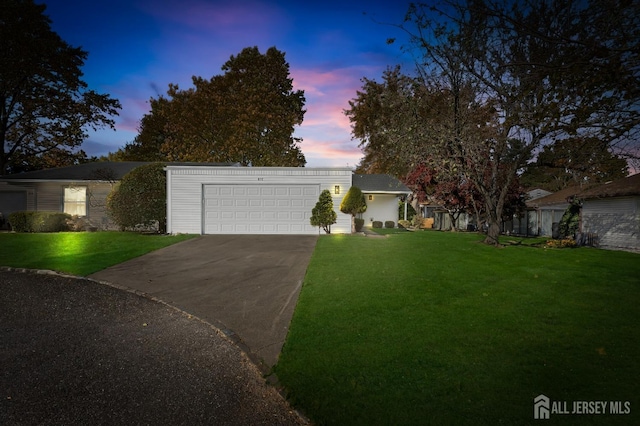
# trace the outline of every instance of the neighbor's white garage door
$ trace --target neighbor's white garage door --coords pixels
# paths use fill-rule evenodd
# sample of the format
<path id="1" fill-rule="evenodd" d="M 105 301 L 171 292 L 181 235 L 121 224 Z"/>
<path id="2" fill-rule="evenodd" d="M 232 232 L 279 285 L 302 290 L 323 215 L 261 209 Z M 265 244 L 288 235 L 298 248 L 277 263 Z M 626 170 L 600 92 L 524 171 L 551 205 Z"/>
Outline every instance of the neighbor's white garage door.
<path id="1" fill-rule="evenodd" d="M 309 220 L 312 210 L 319 198 L 320 185 L 234 184 L 208 184 L 203 186 L 203 230 L 204 234 L 318 234 L 318 228 L 310 225 Z"/>

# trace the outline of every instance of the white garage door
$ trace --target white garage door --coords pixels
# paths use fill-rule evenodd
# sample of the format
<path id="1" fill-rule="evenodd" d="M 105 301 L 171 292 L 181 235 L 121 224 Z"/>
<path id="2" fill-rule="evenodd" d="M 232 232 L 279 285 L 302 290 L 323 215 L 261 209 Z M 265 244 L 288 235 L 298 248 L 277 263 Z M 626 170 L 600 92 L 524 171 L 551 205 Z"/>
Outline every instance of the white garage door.
<path id="1" fill-rule="evenodd" d="M 310 225 L 309 220 L 312 210 L 319 198 L 320 185 L 285 185 L 261 184 L 215 185 L 203 185 L 204 208 L 203 219 L 203 233 L 208 234 L 318 234 L 318 228 Z"/>

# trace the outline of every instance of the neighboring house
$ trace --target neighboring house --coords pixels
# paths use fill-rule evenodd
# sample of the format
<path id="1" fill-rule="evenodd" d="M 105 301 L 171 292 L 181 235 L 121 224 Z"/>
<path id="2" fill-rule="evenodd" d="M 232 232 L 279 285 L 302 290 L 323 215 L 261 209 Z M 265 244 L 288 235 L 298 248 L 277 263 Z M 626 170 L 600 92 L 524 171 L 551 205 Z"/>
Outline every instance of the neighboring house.
<path id="1" fill-rule="evenodd" d="M 582 192 L 578 196 L 582 200 L 581 221 L 581 232 L 585 234 L 596 234 L 601 248 L 618 249 L 633 251 L 640 251 L 640 173 L 632 176 L 594 187 Z"/>
<path id="2" fill-rule="evenodd" d="M 91 162 L 72 166 L 0 176 L 0 212 L 6 221 L 9 214 L 15 211 L 59 211 L 84 218 L 85 226 L 100 229 L 117 229 L 116 225 L 111 221 L 106 212 L 106 198 L 116 184 L 125 175 L 136 167 L 151 163 L 145 162 Z"/>
<path id="3" fill-rule="evenodd" d="M 88 226 L 104 229 L 114 228 L 114 224 L 109 220 L 105 210 L 106 198 L 116 182 L 134 168 L 147 163 L 141 162 L 91 162 L 72 166 L 13 174 L 0 177 L 0 210 L 6 218 L 12 211 L 57 211 L 84 218 Z M 15 197 L 16 192 L 24 194 L 20 197 Z"/>
<path id="4" fill-rule="evenodd" d="M 360 188 L 364 195 L 367 206 L 367 211 L 360 216 L 365 220 L 365 226 L 371 227 L 374 221 L 379 221 L 383 223 L 387 221 L 392 221 L 397 225 L 399 218 L 399 201 L 404 201 L 405 205 L 404 214 L 401 218 L 406 219 L 407 205 L 407 197 L 413 192 L 396 178 L 386 174 L 354 174 L 352 182 L 353 186 Z"/>
<path id="5" fill-rule="evenodd" d="M 527 199 L 526 203 L 527 209 L 525 213 L 519 217 L 514 219 L 512 223 L 511 233 L 528 236 L 548 236 L 557 237 L 559 224 L 565 212 L 570 204 L 570 200 L 583 189 L 579 187 L 569 187 L 554 193 L 539 189 L 532 190 L 527 193 Z"/>
<path id="6" fill-rule="evenodd" d="M 427 227 L 432 229 L 444 231 L 445 230 L 452 230 L 452 223 L 451 216 L 448 211 L 440 205 L 429 202 L 424 202 L 419 204 L 422 217 L 426 220 Z M 475 229 L 475 224 L 472 223 L 472 215 L 464 212 L 458 214 L 456 222 L 456 229 L 460 230 Z"/>

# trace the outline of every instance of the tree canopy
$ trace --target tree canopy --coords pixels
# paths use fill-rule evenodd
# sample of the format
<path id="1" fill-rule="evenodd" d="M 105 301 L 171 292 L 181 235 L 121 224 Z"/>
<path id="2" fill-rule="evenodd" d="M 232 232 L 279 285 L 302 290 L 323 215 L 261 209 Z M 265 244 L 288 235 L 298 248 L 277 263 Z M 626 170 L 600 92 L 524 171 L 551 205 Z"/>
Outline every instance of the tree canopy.
<path id="1" fill-rule="evenodd" d="M 120 105 L 119 101 L 89 89 L 83 79 L 81 70 L 88 53 L 78 47 L 72 47 L 51 30 L 51 20 L 44 14 L 46 6 L 36 4 L 31 0 L 4 0 L 0 10 L 0 139 L 3 147 L 0 153 L 0 175 L 50 165 L 68 165 L 86 159 L 86 154 L 79 149 L 87 135 L 88 129 L 115 125 L 111 116 L 116 115 Z"/>
<path id="2" fill-rule="evenodd" d="M 365 156 L 361 167 L 391 172 L 402 178 L 422 164 L 434 169 L 441 180 L 469 182 L 480 195 L 486 220 L 489 225 L 486 242 L 496 245 L 506 202 L 519 174 L 543 147 L 554 142 L 579 138 L 600 140 L 599 148 L 627 158 L 638 158 L 637 136 L 640 129 L 640 21 L 638 2 L 620 2 L 613 10 L 605 0 L 549 0 L 518 2 L 507 0 L 445 0 L 430 6 L 412 4 L 401 27 L 412 40 L 408 47 L 418 59 L 416 76 L 406 76 L 395 70 L 385 72 L 381 85 L 368 79 L 346 112 L 352 122 L 354 137 L 361 139 Z M 383 155 L 388 155 L 394 160 L 385 164 Z"/>
<path id="3" fill-rule="evenodd" d="M 302 123 L 304 115 L 304 91 L 293 89 L 293 81 L 289 76 L 289 65 L 285 60 L 285 55 L 273 46 L 262 55 L 256 47 L 244 48 L 237 56 L 232 56 L 222 67 L 223 74 L 214 76 L 210 80 L 193 76 L 193 88 L 182 89 L 171 83 L 166 95 L 151 100 L 151 112 L 143 117 L 139 134 L 133 142 L 125 146 L 118 154 L 121 159 L 148 161 L 161 159 L 168 161 L 235 162 L 245 165 L 262 166 L 302 166 L 307 162 L 298 145 L 302 140 L 293 137 L 294 127 Z"/>
<path id="4" fill-rule="evenodd" d="M 586 186 L 619 179 L 628 175 L 628 164 L 624 159 L 611 153 L 607 148 L 602 146 L 602 141 L 595 138 L 571 138 L 556 141 L 552 144 L 544 146 L 536 156 L 536 160 L 528 164 L 521 178 L 522 184 L 532 188 L 541 188 L 553 192 L 572 186 Z"/>

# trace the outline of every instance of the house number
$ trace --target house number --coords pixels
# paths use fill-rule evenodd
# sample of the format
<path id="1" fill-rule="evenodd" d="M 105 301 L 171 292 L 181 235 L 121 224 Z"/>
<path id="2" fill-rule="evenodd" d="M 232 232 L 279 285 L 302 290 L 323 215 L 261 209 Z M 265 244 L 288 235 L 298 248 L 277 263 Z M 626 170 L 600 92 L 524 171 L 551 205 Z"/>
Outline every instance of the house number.
<path id="1" fill-rule="evenodd" d="M 258 178 L 258 181 L 262 181 L 265 179 L 263 178 Z"/>

